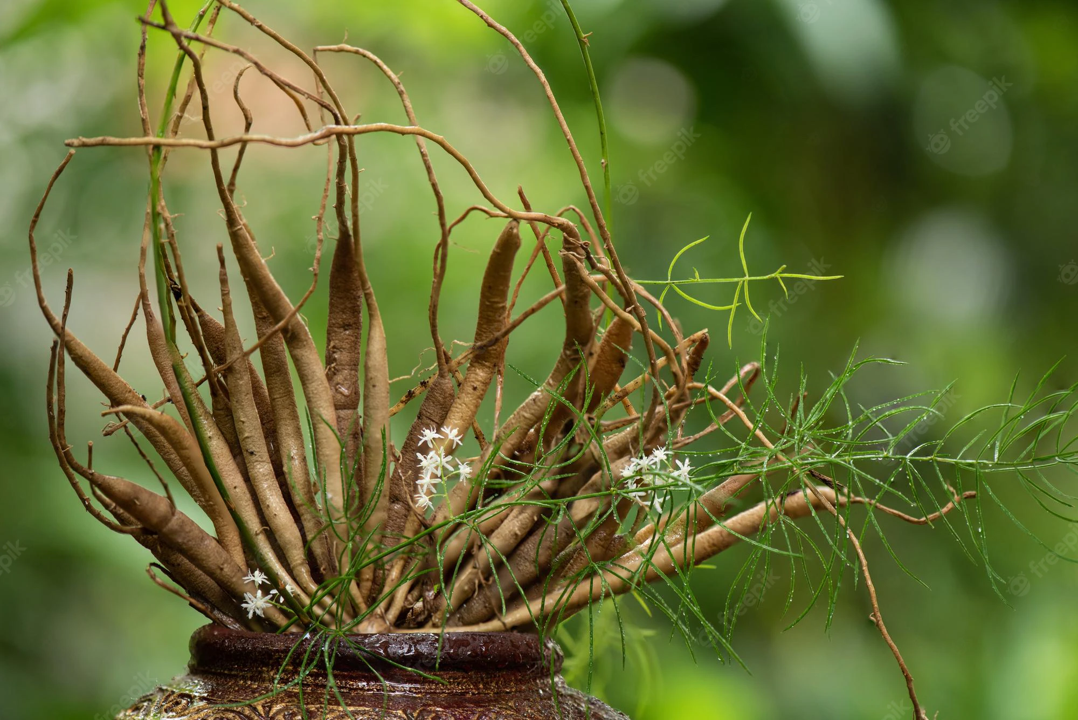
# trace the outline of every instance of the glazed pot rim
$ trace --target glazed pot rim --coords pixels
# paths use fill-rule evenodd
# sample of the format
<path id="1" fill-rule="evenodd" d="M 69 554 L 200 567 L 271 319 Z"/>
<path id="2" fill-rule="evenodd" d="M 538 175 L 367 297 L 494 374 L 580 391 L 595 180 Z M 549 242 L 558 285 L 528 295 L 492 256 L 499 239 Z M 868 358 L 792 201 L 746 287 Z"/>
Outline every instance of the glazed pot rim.
<path id="1" fill-rule="evenodd" d="M 472 672 L 506 671 L 557 673 L 562 665 L 562 654 L 556 643 L 533 634 L 513 632 L 476 633 L 472 632 L 361 634 L 321 638 L 297 634 L 281 634 L 234 630 L 215 625 L 206 625 L 195 631 L 190 640 L 191 659 L 190 670 L 197 672 L 232 671 L 238 668 L 263 668 L 302 667 L 306 655 L 308 667 L 323 646 L 333 659 L 333 672 L 360 673 L 405 671 Z"/>

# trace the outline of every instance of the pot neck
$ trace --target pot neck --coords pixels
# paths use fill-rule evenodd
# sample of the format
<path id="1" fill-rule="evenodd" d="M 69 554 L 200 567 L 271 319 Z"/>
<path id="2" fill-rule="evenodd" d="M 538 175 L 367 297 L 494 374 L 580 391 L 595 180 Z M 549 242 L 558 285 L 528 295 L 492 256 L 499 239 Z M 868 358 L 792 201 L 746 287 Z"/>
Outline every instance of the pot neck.
<path id="1" fill-rule="evenodd" d="M 391 673 L 395 671 L 451 673 L 499 672 L 542 675 L 560 671 L 563 657 L 557 645 L 548 638 L 545 642 L 535 635 L 516 633 L 416 633 L 364 634 L 340 636 L 260 633 L 231 630 L 209 624 L 197 630 L 191 638 L 191 671 L 196 672 L 241 672 L 246 669 L 324 667 L 328 658 L 335 673 Z"/>

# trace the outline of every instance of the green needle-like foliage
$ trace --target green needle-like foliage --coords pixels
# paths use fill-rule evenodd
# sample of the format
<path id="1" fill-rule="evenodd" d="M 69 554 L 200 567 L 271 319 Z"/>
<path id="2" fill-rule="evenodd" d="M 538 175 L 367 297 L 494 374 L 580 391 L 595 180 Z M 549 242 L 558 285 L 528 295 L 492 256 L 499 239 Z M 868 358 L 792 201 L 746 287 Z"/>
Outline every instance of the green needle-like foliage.
<path id="1" fill-rule="evenodd" d="M 333 649 L 352 633 L 534 630 L 545 635 L 576 614 L 587 620 L 570 673 L 593 682 L 597 634 L 628 647 L 623 597 L 669 619 L 676 631 L 736 660 L 730 635 L 745 603 L 758 599 L 755 583 L 781 567 L 789 582 L 785 609 L 794 624 L 821 602 L 831 623 L 839 591 L 853 579 L 870 594 L 874 621 L 902 669 L 916 712 L 922 715 L 908 670 L 883 621 L 861 540 L 874 536 L 903 570 L 903 547 L 888 542 L 888 528 L 899 522 L 942 528 L 985 573 L 998 594 L 1001 577 L 991 565 L 985 502 L 1023 527 L 1004 501 L 1006 487 L 1022 486 L 1045 511 L 1072 520 L 1071 499 L 1050 475 L 1078 467 L 1077 386 L 1056 389 L 1050 372 L 1021 400 L 1015 381 L 1005 402 L 978 409 L 930 436 L 951 388 L 863 408 L 851 403 L 849 389 L 865 367 L 894 361 L 852 356 L 824 388 L 802 375 L 792 396 L 765 335 L 757 357 L 742 365 L 710 356 L 706 329 L 685 336 L 663 303 L 670 292 L 709 310 L 728 312 L 727 341 L 742 303 L 761 322 L 749 293 L 756 281 L 836 278 L 786 272 L 752 275 L 745 254 L 748 218 L 738 239 L 741 277 L 676 279 L 677 262 L 707 237 L 688 244 L 672 257 L 665 280 L 634 280 L 624 271 L 581 155 L 546 79 L 515 35 L 467 0 L 458 2 L 512 42 L 543 86 L 588 195 L 592 221 L 572 205 L 553 212 L 514 208 L 493 194 L 475 167 L 446 139 L 422 126 L 400 79 L 372 52 L 346 45 L 323 46 L 310 56 L 231 0 L 213 0 L 184 31 L 162 3 L 142 18 L 143 32 L 161 31 L 179 48 L 156 131 L 152 130 L 144 86 L 145 40 L 138 75 L 144 135 L 72 139 L 69 147 L 138 147 L 149 153 L 149 191 L 140 265 L 140 308 L 166 400 L 152 405 L 125 382 L 113 367 L 93 355 L 65 325 L 73 287 L 58 318 L 43 294 L 33 231 L 70 154 L 53 176 L 30 226 L 30 247 L 41 310 L 55 333 L 47 393 L 50 437 L 65 475 L 93 517 L 148 547 L 174 584 L 167 586 L 218 625 L 270 632 L 299 632 L 321 639 L 322 654 L 307 647 L 302 665 L 332 673 Z M 377 270 L 365 266 L 359 228 L 357 138 L 374 132 L 414 137 L 439 211 L 428 325 L 438 360 L 430 376 L 390 406 L 388 349 L 376 298 Z M 309 149 L 318 144 L 327 152 L 311 287 L 296 303 L 281 290 L 235 195 L 246 151 L 262 145 Z M 81 464 L 66 439 L 65 363 L 68 359 L 102 391 L 126 438 L 142 435 L 215 528 L 211 536 L 178 509 L 162 475 L 163 496 Z M 192 297 L 167 198 L 167 158 L 174 151 L 203 153 L 224 212 L 217 267 L 196 269 L 220 280 L 220 319 Z M 247 119 L 244 135 L 217 138 L 201 64 L 209 50 L 242 56 L 296 107 L 306 134 L 286 138 L 254 134 L 238 73 L 232 97 Z M 473 345 L 454 357 L 438 335 L 439 303 L 451 233 L 473 211 L 505 221 L 479 286 Z M 325 52 L 345 53 L 374 64 L 397 91 L 411 124 L 357 123 L 316 59 Z M 566 335 L 547 378 L 533 379 L 512 367 L 510 339 L 548 305 L 562 310 Z M 212 36 L 218 19 L 235 16 L 313 71 L 303 83 L 283 77 L 243 49 Z M 694 590 L 693 575 L 734 546 L 746 546 L 719 624 L 708 619 Z M 337 234 L 330 274 L 327 347 L 319 351 L 299 313 L 317 286 L 331 194 Z M 484 201 L 449 223 L 428 143 L 465 170 Z M 515 311 L 520 285 L 542 253 L 555 287 L 524 310 Z M 609 197 L 607 134 L 585 34 L 565 1 L 595 96 Z M 199 93 L 205 137 L 180 137 L 177 119 Z M 716 305 L 696 297 L 694 285 L 735 285 L 731 302 Z M 531 393 L 513 412 L 500 412 L 505 383 L 522 384 Z M 394 438 L 389 418 L 417 405 L 408 434 Z M 245 346 L 235 317 L 250 312 L 259 337 Z M 528 227 L 536 239 L 524 270 L 516 259 Z M 243 290 L 226 271 L 226 247 L 238 262 Z M 229 174 L 221 167 L 221 148 L 240 147 Z M 497 408 L 492 421 L 481 409 L 492 394 Z M 331 681 L 322 702 L 341 701 Z M 303 691 L 291 679 L 278 689 Z M 651 328 L 645 303 L 658 313 Z"/>

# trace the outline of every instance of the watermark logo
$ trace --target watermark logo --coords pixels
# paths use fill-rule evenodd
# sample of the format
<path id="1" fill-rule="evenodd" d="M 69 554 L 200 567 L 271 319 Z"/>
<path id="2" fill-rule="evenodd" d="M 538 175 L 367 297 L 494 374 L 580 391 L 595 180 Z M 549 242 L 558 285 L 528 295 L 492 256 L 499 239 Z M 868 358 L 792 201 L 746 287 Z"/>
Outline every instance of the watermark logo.
<path id="1" fill-rule="evenodd" d="M 797 303 L 799 299 L 814 289 L 818 280 L 811 278 L 801 278 L 796 283 L 788 284 L 786 296 L 780 300 L 772 300 L 768 306 L 769 313 L 772 318 L 777 318 L 787 313 L 793 305 Z M 808 268 L 811 274 L 823 276 L 832 266 L 821 258 L 810 261 Z M 764 323 L 749 314 L 748 327 L 749 331 L 755 335 L 762 334 L 764 327 Z"/>
<path id="2" fill-rule="evenodd" d="M 820 20 L 824 13 L 824 8 L 818 3 L 810 0 L 806 2 L 798 2 L 797 11 L 797 19 L 801 22 L 807 24 L 813 24 Z M 833 6 L 833 0 L 825 0 L 825 4 L 828 6 Z"/>
<path id="3" fill-rule="evenodd" d="M 771 589 L 781 577 L 770 569 L 766 575 L 762 573 L 756 576 L 754 582 L 747 587 L 744 595 L 734 614 L 736 618 L 740 618 L 747 614 L 751 609 L 761 604 L 767 591 Z M 690 637 L 696 643 L 707 643 L 712 635 L 707 628 L 702 628 Z M 725 615 L 719 614 L 718 621 L 723 621 Z M 727 614 L 726 619 L 730 620 Z"/>
<path id="4" fill-rule="evenodd" d="M 118 702 L 104 712 L 96 714 L 92 720 L 111 720 L 141 698 L 154 691 L 160 684 L 156 678 L 152 678 L 144 673 L 139 673 L 133 680 L 132 684 Z"/>
<path id="5" fill-rule="evenodd" d="M 800 4 L 798 10 L 798 19 L 802 22 L 809 24 L 817 22 L 821 16 L 821 8 L 815 3 L 809 2 Z"/>
<path id="6" fill-rule="evenodd" d="M 912 707 L 909 698 L 904 698 L 903 700 L 891 702 L 886 708 L 887 712 L 880 720 L 905 720 L 909 717 Z"/>
<path id="7" fill-rule="evenodd" d="M 770 570 L 767 575 L 756 582 L 749 588 L 737 612 L 738 618 L 744 615 L 752 608 L 759 604 L 763 599 L 766 592 L 778 582 L 779 576 Z"/>
<path id="8" fill-rule="evenodd" d="M 1078 262 L 1072 259 L 1069 263 L 1060 266 L 1059 278 L 1059 282 L 1068 285 L 1073 285 L 1078 284 Z M 2 302 L 2 295 L 0 295 L 0 302 Z"/>
<path id="9" fill-rule="evenodd" d="M 220 72 L 212 82 L 207 82 L 207 92 L 214 95 L 220 94 L 227 91 L 231 93 L 235 79 L 248 64 L 245 60 L 236 60 Z M 185 113 L 179 120 L 180 127 L 185 127 L 192 122 L 202 123 L 203 119 L 201 112 L 196 116 Z"/>
<path id="10" fill-rule="evenodd" d="M 1008 592 L 1015 597 L 1023 597 L 1029 594 L 1031 588 L 1031 584 L 1024 573 L 1021 573 L 1011 578 L 1008 583 Z"/>
<path id="11" fill-rule="evenodd" d="M 488 56 L 487 68 L 491 73 L 500 75 L 507 71 L 509 63 L 508 59 L 504 51 L 499 50 L 499 51 Z"/>
<path id="12" fill-rule="evenodd" d="M 951 147 L 951 138 L 942 130 L 934 135 L 930 135 L 928 140 L 927 149 L 931 152 L 938 155 L 942 155 L 948 152 Z"/>
<path id="13" fill-rule="evenodd" d="M 77 238 L 68 230 L 61 230 L 56 232 L 49 245 L 39 244 L 38 249 L 38 261 L 40 266 L 48 267 L 57 262 L 63 254 Z M 13 277 L 17 288 L 9 281 L 0 286 L 0 307 L 9 307 L 16 301 L 19 290 L 33 286 L 33 270 L 29 266 L 15 272 Z"/>
<path id="14" fill-rule="evenodd" d="M 677 162 L 684 159 L 688 150 L 702 135 L 695 132 L 694 126 L 687 129 L 682 129 L 678 132 L 676 140 L 667 152 L 649 168 L 640 170 L 638 174 L 641 181 L 648 187 Z"/>
<path id="15" fill-rule="evenodd" d="M 978 120 L 991 111 L 997 108 L 1003 96 L 1014 85 L 1003 76 L 990 81 L 988 89 L 980 99 L 974 103 L 972 107 L 959 117 L 950 119 L 949 125 L 951 132 L 960 137 L 964 136 Z M 941 128 L 937 133 L 930 134 L 926 150 L 937 155 L 944 155 L 952 148 L 952 138 L 945 128 Z"/>
<path id="16" fill-rule="evenodd" d="M 237 60 L 223 70 L 214 82 L 208 87 L 213 94 L 218 94 L 226 90 L 231 90 L 233 86 L 235 78 L 247 64 L 245 61 Z"/>
<path id="17" fill-rule="evenodd" d="M 389 187 L 388 183 L 384 180 L 380 178 L 375 180 L 373 179 L 366 182 L 359 192 L 356 205 L 361 216 L 375 205 L 378 198 L 382 196 Z M 304 245 L 305 250 L 310 253 L 314 253 L 317 247 L 317 236 L 313 234 L 305 238 Z"/>
<path id="18" fill-rule="evenodd" d="M 960 400 L 961 396 L 952 390 L 948 390 L 938 400 L 931 411 L 914 426 L 891 451 L 896 456 L 903 453 L 908 448 L 912 448 L 922 440 L 930 431 Z M 890 462 L 898 462 L 898 457 L 893 457 Z"/>
<path id="19" fill-rule="evenodd" d="M 361 215 L 374 206 L 376 200 L 383 195 L 389 186 L 382 178 L 375 180 L 369 180 L 361 189 L 357 202 L 358 210 Z"/>
<path id="20" fill-rule="evenodd" d="M 638 173 L 638 179 L 645 187 L 649 187 L 654 183 L 675 164 L 685 158 L 689 149 L 701 136 L 693 126 L 687 129 L 683 128 L 676 134 L 676 139 L 667 151 L 649 167 L 640 169 Z M 635 181 L 631 181 L 618 187 L 614 198 L 620 203 L 627 205 L 635 204 L 639 197 L 639 191 Z"/>
<path id="21" fill-rule="evenodd" d="M 525 43 L 532 43 L 539 37 L 554 27 L 556 21 L 563 11 L 561 0 L 548 0 L 545 4 L 546 10 L 533 23 L 527 30 L 517 34 L 518 39 Z M 508 56 L 503 49 L 487 57 L 487 70 L 494 74 L 503 74 L 508 69 L 509 63 Z M 517 50 L 507 40 L 507 49 L 513 54 Z"/>
<path id="22" fill-rule="evenodd" d="M 19 540 L 8 542 L 4 545 L 0 554 L 0 575 L 11 572 L 11 569 L 15 562 L 25 551 Z"/>
<path id="23" fill-rule="evenodd" d="M 1023 597 L 1029 594 L 1034 579 L 1041 579 L 1056 565 L 1064 558 L 1075 555 L 1078 550 L 1078 528 L 1074 528 L 1061 538 L 1050 551 L 1038 560 L 1031 561 L 1028 566 L 1031 577 L 1024 572 L 1012 577 L 1008 582 L 1008 590 L 1014 597 Z"/>
<path id="24" fill-rule="evenodd" d="M 631 205 L 636 203 L 639 198 L 639 191 L 636 185 L 632 181 L 619 186 L 615 192 L 615 199 L 620 203 L 626 205 Z"/>

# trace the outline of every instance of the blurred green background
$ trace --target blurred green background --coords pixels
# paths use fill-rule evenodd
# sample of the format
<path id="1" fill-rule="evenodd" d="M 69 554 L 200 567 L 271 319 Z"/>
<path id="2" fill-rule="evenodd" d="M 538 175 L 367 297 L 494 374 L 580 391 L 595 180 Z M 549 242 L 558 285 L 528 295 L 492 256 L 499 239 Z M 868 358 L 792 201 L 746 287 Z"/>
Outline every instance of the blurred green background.
<path id="1" fill-rule="evenodd" d="M 803 365 L 817 393 L 860 339 L 862 351 L 910 363 L 859 378 L 852 399 L 868 404 L 958 380 L 951 420 L 982 404 L 1004 400 L 1014 372 L 1024 371 L 1022 387 L 1075 348 L 1078 264 L 1078 5 L 1068 2 L 813 0 L 577 0 L 603 90 L 611 140 L 615 238 L 628 269 L 640 278 L 662 278 L 676 250 L 707 234 L 712 238 L 681 261 L 708 276 L 739 273 L 735 239 L 747 214 L 754 213 L 747 244 L 750 268 L 843 274 L 841 281 L 811 285 L 785 302 L 778 287 L 754 287 L 756 306 L 770 306 L 770 345 L 780 345 L 791 390 Z M 121 0 L 4 0 L 0 7 L 0 415 L 0 717 L 22 720 L 108 717 L 140 694 L 183 670 L 187 638 L 201 617 L 152 585 L 141 570 L 150 557 L 133 541 L 109 533 L 84 514 L 50 455 L 43 413 L 49 333 L 37 310 L 28 272 L 25 227 L 69 136 L 139 133 L 135 88 L 138 4 Z M 1070 562 L 1046 563 L 1047 551 L 995 512 L 988 525 L 997 568 L 1010 581 L 1006 605 L 943 530 L 889 527 L 901 558 L 929 587 L 905 576 L 876 541 L 867 543 L 885 618 L 916 677 L 921 697 L 940 718 L 1070 719 L 1078 716 L 1078 572 Z M 733 643 L 748 667 L 719 663 L 700 645 L 691 653 L 663 624 L 624 604 L 638 624 L 624 665 L 615 642 L 603 651 L 594 690 L 636 718 L 854 718 L 872 720 L 910 717 L 902 678 L 870 622 L 864 592 L 847 587 L 830 630 L 821 611 L 783 632 L 800 608 L 783 615 L 787 576 L 758 578 L 761 593 L 740 620 Z M 538 209 L 586 203 L 568 152 L 532 75 L 504 40 L 451 0 L 340 3 L 252 0 L 247 7 L 305 47 L 344 39 L 377 52 L 407 83 L 420 121 L 464 150 L 499 197 L 513 203 L 518 182 Z M 77 269 L 71 328 L 109 360 L 137 294 L 136 268 L 145 194 L 145 155 L 139 150 L 81 150 L 58 187 L 39 230 L 49 297 L 59 306 L 66 267 Z M 368 136 L 360 140 L 364 244 L 388 328 L 394 377 L 431 362 L 425 315 L 437 222 L 411 138 Z M 324 153 L 253 149 L 239 182 L 249 216 L 283 286 L 297 297 L 307 284 Z M 488 0 L 483 6 L 521 36 L 546 71 L 596 179 L 601 176 L 594 110 L 575 39 L 558 1 Z M 213 297 L 215 244 L 225 240 L 203 156 L 175 153 L 169 165 L 168 189 L 196 296 Z M 443 304 L 443 337 L 470 340 L 478 273 L 498 227 L 474 217 L 456 232 Z M 353 57 L 325 60 L 349 107 L 366 121 L 405 122 L 391 86 Z M 676 299 L 669 304 L 687 329 L 714 328 L 710 359 L 722 366 L 757 357 L 760 326 L 739 314 L 730 350 L 721 340 L 726 319 Z M 511 362 L 530 375 L 543 376 L 561 344 L 558 316 L 543 313 L 511 345 Z M 996 486 L 1028 528 L 1078 560 L 1078 532 L 1002 481 Z M 252 72 L 243 85 L 259 131 L 291 135 L 303 131 L 291 105 Z M 220 134 L 239 129 L 230 87 L 243 62 L 211 53 L 207 67 Z M 88 383 L 72 380 L 69 436 L 77 443 L 99 436 L 99 399 Z M 700 601 L 717 622 L 738 558 L 733 550 L 697 576 Z M 271 58 L 273 66 L 304 82 L 308 74 L 234 17 L 226 17 L 218 36 Z M 481 198 L 444 154 L 433 155 L 453 215 Z M 158 107 L 174 50 L 166 37 L 151 36 L 148 74 L 152 107 Z M 147 354 L 136 341 L 125 358 L 126 376 L 146 396 L 161 396 Z M 97 462 L 116 473 L 146 479 L 119 438 L 98 444 Z M 318 339 L 325 321 L 320 293 L 306 308 Z M 1078 379 L 1074 358 L 1067 358 L 1053 387 Z M 186 0 L 172 8 L 183 23 L 196 7 Z M 617 638 L 608 615 L 599 625 L 601 638 Z M 532 298 L 545 289 L 539 272 L 527 286 Z M 730 299 L 714 288 L 699 294 L 716 303 Z"/>

